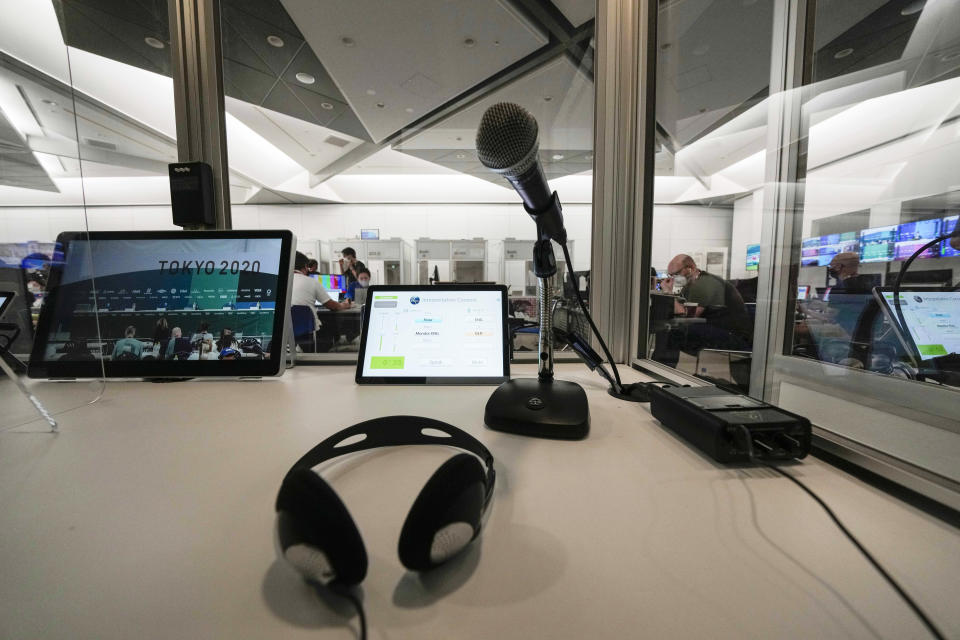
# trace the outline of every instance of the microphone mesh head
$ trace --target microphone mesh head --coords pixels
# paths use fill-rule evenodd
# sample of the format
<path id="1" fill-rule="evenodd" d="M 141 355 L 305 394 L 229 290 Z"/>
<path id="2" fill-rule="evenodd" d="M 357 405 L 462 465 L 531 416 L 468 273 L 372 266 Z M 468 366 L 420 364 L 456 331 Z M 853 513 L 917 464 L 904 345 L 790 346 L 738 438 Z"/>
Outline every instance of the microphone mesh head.
<path id="1" fill-rule="evenodd" d="M 537 161 L 538 141 L 538 126 L 534 117 L 523 107 L 514 103 L 497 103 L 487 109 L 483 116 L 477 132 L 476 145 L 479 159 L 484 166 L 507 177 L 519 175 L 528 169 Z"/>

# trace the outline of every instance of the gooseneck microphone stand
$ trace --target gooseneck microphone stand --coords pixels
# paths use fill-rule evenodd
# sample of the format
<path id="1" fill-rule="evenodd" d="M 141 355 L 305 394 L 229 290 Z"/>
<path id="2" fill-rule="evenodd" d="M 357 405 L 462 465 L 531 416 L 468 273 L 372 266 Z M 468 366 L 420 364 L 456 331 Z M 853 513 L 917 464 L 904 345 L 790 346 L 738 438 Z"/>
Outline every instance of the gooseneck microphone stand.
<path id="1" fill-rule="evenodd" d="M 539 325 L 538 350 L 538 378 L 516 378 L 503 383 L 490 397 L 486 405 L 484 420 L 491 429 L 528 436 L 562 439 L 583 439 L 589 434 L 589 409 L 586 394 L 581 386 L 573 382 L 554 379 L 553 364 L 552 278 L 557 272 L 556 261 L 551 241 L 565 244 L 566 238 L 559 199 L 554 191 L 549 208 L 536 214 L 524 205 L 526 211 L 536 223 L 538 238 L 534 246 L 533 264 L 537 282 Z"/>

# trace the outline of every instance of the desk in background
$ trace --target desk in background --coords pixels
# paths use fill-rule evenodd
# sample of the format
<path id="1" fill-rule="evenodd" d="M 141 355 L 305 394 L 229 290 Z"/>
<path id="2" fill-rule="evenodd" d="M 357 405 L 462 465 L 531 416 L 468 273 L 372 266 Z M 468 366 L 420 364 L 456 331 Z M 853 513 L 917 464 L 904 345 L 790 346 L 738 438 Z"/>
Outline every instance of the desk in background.
<path id="1" fill-rule="evenodd" d="M 371 568 L 362 588 L 372 638 L 556 638 L 928 638 L 922 625 L 809 497 L 786 480 L 767 470 L 719 467 L 653 421 L 646 406 L 611 399 L 600 379 L 579 365 L 557 365 L 557 377 L 576 380 L 588 390 L 593 432 L 582 442 L 538 440 L 486 430 L 481 420 L 492 387 L 358 387 L 351 367 L 297 367 L 282 378 L 259 382 L 109 383 L 102 401 L 60 415 L 61 433 L 53 437 L 35 425 L 0 434 L 0 633 L 5 640 L 52 638 L 357 638 L 353 608 L 330 597 L 328 606 L 274 557 L 273 504 L 282 475 L 299 456 L 332 432 L 359 421 L 391 413 L 419 414 L 451 422 L 480 438 L 496 456 L 498 480 L 490 517 L 479 543 L 443 569 L 421 576 L 405 572 L 395 554 L 400 527 L 418 490 L 449 452 L 432 446 L 379 452 L 353 457 L 324 474 L 344 498 L 364 537 Z M 951 637 L 960 637 L 956 590 L 960 566 L 960 533 L 814 458 L 791 469 L 821 495 Z M 47 392 L 68 395 L 76 385 L 60 383 Z M 514 367 L 514 375 L 535 376 L 533 365 Z M 626 381 L 640 379 L 635 371 L 623 370 Z M 18 396 L 0 385 L 4 400 Z"/>

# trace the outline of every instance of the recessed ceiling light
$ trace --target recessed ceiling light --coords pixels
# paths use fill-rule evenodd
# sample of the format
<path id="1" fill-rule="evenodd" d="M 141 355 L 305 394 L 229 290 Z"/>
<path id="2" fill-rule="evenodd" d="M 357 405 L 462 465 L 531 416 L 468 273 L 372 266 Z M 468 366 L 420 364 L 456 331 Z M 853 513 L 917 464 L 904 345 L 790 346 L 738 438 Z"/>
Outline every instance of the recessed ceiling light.
<path id="1" fill-rule="evenodd" d="M 303 84 L 309 85 L 315 83 L 316 80 L 315 77 L 308 73 L 304 72 L 299 72 L 294 75 L 297 81 Z"/>
<path id="2" fill-rule="evenodd" d="M 149 46 L 156 49 L 162 49 L 165 47 L 164 43 L 160 40 L 156 38 L 151 36 L 144 37 L 144 42 Z"/>
<path id="3" fill-rule="evenodd" d="M 279 48 L 284 46 L 284 40 L 278 36 L 274 35 L 268 35 L 266 39 L 271 46 Z"/>
<path id="4" fill-rule="evenodd" d="M 465 159 L 466 157 L 466 155 L 462 153 L 455 154 L 457 159 Z"/>
<path id="5" fill-rule="evenodd" d="M 41 102 L 50 106 L 57 106 L 57 102 L 47 99 L 42 99 Z"/>
<path id="6" fill-rule="evenodd" d="M 354 47 L 356 43 L 354 39 L 351 37 L 346 37 L 346 36 L 341 38 L 341 43 L 346 47 Z"/>
<path id="7" fill-rule="evenodd" d="M 332 110 L 334 107 L 334 105 L 328 102 L 321 102 L 320 105 L 322 109 L 327 110 Z"/>
<path id="8" fill-rule="evenodd" d="M 707 53 L 710 49 L 710 45 L 708 43 L 704 43 L 693 49 L 692 53 L 697 56 L 701 56 Z"/>
<path id="9" fill-rule="evenodd" d="M 551 97 L 553 96 L 544 96 L 543 100 L 546 102 L 551 102 L 553 98 Z"/>
<path id="10" fill-rule="evenodd" d="M 552 157 L 552 159 L 556 161 L 564 159 L 564 155 L 562 154 L 553 154 Z"/>
<path id="11" fill-rule="evenodd" d="M 901 8 L 900 14 L 903 16 L 907 16 L 912 15 L 918 13 L 922 11 L 925 5 L 926 0 L 915 0 L 902 9 Z"/>
<path id="12" fill-rule="evenodd" d="M 475 39 L 468 37 L 463 40 L 463 46 L 467 48 L 473 48 L 476 44 L 476 43 Z"/>
<path id="13" fill-rule="evenodd" d="M 834 56 L 835 59 L 841 59 L 846 57 L 850 55 L 854 52 L 854 48 L 845 48 L 835 53 Z"/>
<path id="14" fill-rule="evenodd" d="M 405 107 L 405 112 L 409 113 L 413 113 L 415 109 L 408 107 L 406 109 Z"/>
<path id="15" fill-rule="evenodd" d="M 377 102 L 379 103 L 376 103 L 376 107 L 381 109 L 384 108 L 385 108 L 385 103 L 381 102 Z"/>
<path id="16" fill-rule="evenodd" d="M 376 95 L 376 91 L 373 89 L 367 89 L 366 92 L 366 94 L 370 96 L 374 96 Z"/>
<path id="17" fill-rule="evenodd" d="M 955 52 L 948 53 L 940 56 L 940 61 L 946 63 L 954 61 L 960 59 L 960 51 L 953 51 Z"/>

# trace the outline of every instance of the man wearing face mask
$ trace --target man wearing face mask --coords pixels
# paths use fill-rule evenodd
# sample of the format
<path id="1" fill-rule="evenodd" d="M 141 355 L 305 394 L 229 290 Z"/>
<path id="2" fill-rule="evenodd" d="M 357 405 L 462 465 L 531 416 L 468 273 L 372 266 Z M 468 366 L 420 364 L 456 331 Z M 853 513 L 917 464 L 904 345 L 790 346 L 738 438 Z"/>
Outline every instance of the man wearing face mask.
<path id="1" fill-rule="evenodd" d="M 860 264 L 859 255 L 853 252 L 843 252 L 834 256 L 827 268 L 827 275 L 837 280 L 837 284 L 830 289 L 831 293 L 871 294 L 875 282 L 868 276 L 858 274 Z"/>
<path id="2" fill-rule="evenodd" d="M 357 288 L 367 288 L 370 284 L 371 273 L 368 269 L 364 268 L 357 269 L 357 280 L 349 284 L 345 296 L 348 300 L 355 300 L 356 297 L 355 292 Z"/>
<path id="3" fill-rule="evenodd" d="M 662 284 L 662 290 L 668 293 L 678 292 L 687 303 L 696 303 L 695 317 L 703 317 L 706 322 L 681 326 L 668 331 L 666 335 L 657 337 L 657 349 L 654 354 L 654 359 L 674 367 L 678 364 L 680 350 L 693 356 L 705 348 L 740 350 L 750 350 L 750 323 L 743 300 L 733 285 L 714 275 L 698 268 L 695 262 L 689 255 L 679 254 L 670 261 L 667 268 L 669 276 Z M 676 315 L 686 316 L 684 306 L 679 300 L 674 303 Z"/>

